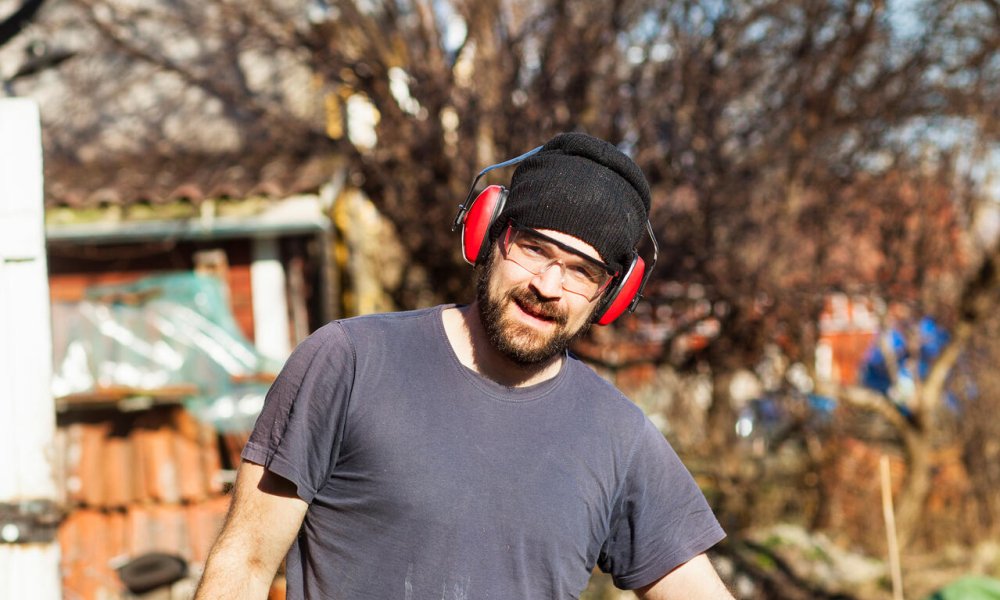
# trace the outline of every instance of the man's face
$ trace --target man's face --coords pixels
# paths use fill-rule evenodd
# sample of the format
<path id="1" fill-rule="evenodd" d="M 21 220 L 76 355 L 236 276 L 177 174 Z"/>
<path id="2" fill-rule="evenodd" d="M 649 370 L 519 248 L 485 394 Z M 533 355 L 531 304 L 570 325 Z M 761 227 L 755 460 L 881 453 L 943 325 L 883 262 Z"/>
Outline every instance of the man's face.
<path id="1" fill-rule="evenodd" d="M 562 286 L 562 270 L 556 265 L 540 274 L 534 274 L 502 255 L 498 247 L 494 247 L 477 281 L 477 297 L 480 317 L 492 345 L 509 359 L 523 367 L 540 364 L 562 353 L 571 341 L 586 330 L 601 296 L 591 300 L 582 295 L 564 290 Z M 599 259 L 599 255 L 593 247 L 567 234 L 550 230 L 539 230 L 544 234 L 557 240 L 588 256 Z"/>

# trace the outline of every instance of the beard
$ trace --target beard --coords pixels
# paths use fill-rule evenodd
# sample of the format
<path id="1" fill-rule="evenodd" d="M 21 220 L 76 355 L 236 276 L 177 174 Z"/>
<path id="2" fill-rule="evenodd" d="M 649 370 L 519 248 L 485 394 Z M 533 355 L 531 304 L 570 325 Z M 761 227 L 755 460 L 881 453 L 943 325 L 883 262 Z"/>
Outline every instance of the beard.
<path id="1" fill-rule="evenodd" d="M 568 314 L 559 308 L 557 302 L 543 300 L 528 287 L 516 287 L 504 292 L 492 292 L 490 284 L 498 257 L 495 252 L 489 258 L 480 273 L 477 283 L 477 302 L 480 320 L 492 346 L 517 365 L 527 367 L 539 365 L 564 352 L 570 343 L 588 329 L 590 320 L 575 331 L 568 330 Z M 556 326 L 552 333 L 544 333 L 514 320 L 504 313 L 510 303 L 514 303 L 530 313 L 550 321 Z"/>

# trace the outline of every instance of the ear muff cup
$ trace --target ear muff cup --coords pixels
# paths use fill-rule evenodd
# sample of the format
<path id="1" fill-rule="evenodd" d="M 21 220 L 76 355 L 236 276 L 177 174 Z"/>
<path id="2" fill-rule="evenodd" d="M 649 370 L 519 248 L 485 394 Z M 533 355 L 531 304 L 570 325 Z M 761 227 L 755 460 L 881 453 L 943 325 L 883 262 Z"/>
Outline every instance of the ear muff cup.
<path id="1" fill-rule="evenodd" d="M 611 323 L 626 311 L 631 310 L 638 299 L 640 290 L 644 279 L 645 261 L 636 253 L 629 268 L 614 288 L 606 292 L 603 307 L 595 317 L 594 322 L 599 325 L 607 325 Z"/>
<path id="2" fill-rule="evenodd" d="M 462 247 L 464 260 L 473 266 L 482 258 L 480 254 L 484 251 L 484 243 L 488 240 L 489 231 L 493 223 L 502 211 L 509 191 L 505 187 L 498 185 L 490 185 L 481 191 L 470 206 L 462 224 Z"/>

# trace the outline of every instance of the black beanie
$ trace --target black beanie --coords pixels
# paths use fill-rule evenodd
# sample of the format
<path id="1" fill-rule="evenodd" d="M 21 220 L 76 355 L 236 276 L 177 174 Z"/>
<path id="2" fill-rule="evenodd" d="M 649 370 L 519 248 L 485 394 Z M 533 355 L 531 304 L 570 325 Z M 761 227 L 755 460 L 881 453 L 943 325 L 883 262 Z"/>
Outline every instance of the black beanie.
<path id="1" fill-rule="evenodd" d="M 620 272 L 626 269 L 646 227 L 650 203 L 649 187 L 641 170 L 632 160 L 610 143 L 582 133 L 562 133 L 548 141 L 539 152 L 522 161 L 513 174 L 510 190 L 504 209 L 490 231 L 490 242 L 495 241 L 510 220 L 531 228 L 555 230 L 575 237 L 593 246 L 604 260 Z"/>

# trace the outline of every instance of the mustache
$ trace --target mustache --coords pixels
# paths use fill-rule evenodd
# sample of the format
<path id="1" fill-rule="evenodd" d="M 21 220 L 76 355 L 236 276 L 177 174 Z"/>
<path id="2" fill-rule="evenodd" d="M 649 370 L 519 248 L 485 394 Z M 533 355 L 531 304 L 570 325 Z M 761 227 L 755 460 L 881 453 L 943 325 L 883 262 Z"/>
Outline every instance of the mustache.
<path id="1" fill-rule="evenodd" d="M 539 299 L 538 296 L 527 288 L 514 288 L 508 292 L 508 297 L 536 315 L 549 319 L 560 325 L 565 325 L 568 321 L 568 315 L 563 311 L 559 310 L 558 306 L 552 303 Z"/>

